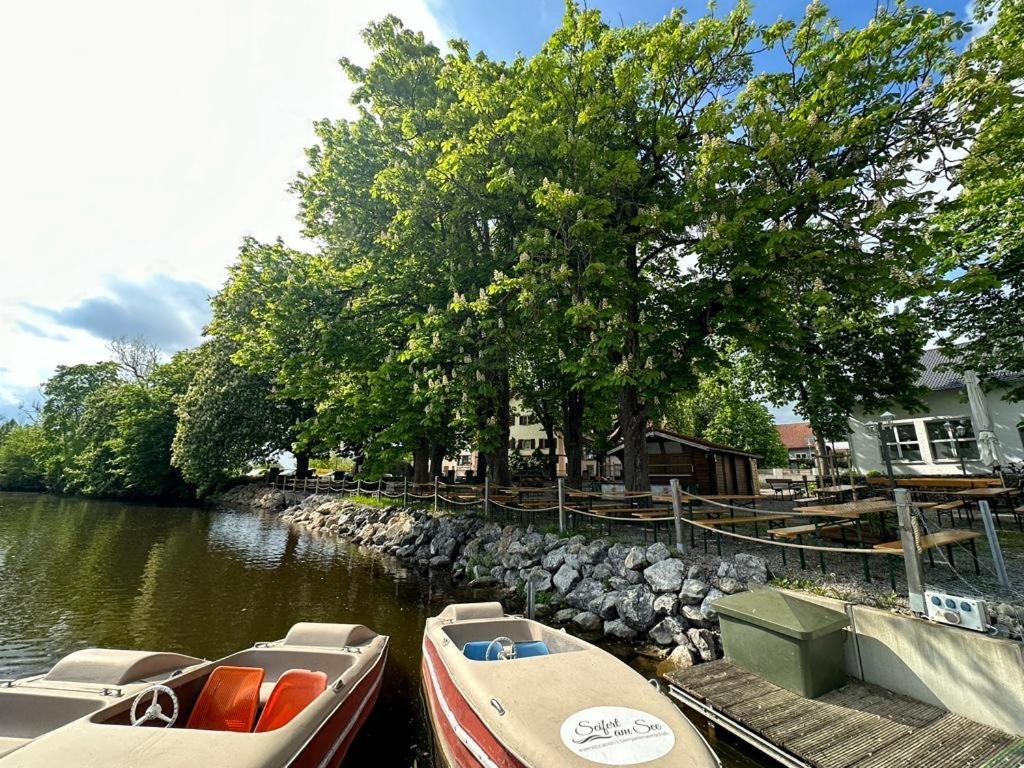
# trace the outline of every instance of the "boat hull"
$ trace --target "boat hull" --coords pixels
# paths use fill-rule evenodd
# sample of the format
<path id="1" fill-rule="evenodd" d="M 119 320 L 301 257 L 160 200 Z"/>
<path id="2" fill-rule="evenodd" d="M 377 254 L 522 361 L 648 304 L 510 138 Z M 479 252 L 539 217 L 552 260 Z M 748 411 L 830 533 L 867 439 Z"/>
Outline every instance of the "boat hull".
<path id="1" fill-rule="evenodd" d="M 449 768 L 527 768 L 524 764 L 514 757 L 494 736 L 473 710 L 469 703 L 462 697 L 432 642 L 425 638 L 423 645 L 422 675 L 430 718 L 442 757 Z"/>
<path id="2" fill-rule="evenodd" d="M 352 743 L 371 714 L 378 698 L 386 664 L 387 652 L 385 648 L 374 665 L 354 688 L 292 760 L 285 764 L 290 768 L 338 768 L 342 763 Z"/>

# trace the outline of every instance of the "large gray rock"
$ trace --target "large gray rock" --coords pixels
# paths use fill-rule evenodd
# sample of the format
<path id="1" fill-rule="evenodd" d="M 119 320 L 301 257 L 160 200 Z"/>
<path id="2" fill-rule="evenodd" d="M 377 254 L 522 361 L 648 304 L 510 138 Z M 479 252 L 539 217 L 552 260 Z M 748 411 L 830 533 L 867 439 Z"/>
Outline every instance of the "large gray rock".
<path id="1" fill-rule="evenodd" d="M 570 608 L 565 608 L 556 612 L 553 617 L 553 622 L 557 624 L 565 624 L 571 621 L 578 612 L 576 609 Z"/>
<path id="2" fill-rule="evenodd" d="M 549 572 L 540 566 L 536 566 L 531 569 L 526 577 L 526 584 L 532 584 L 537 592 L 544 592 L 549 591 L 552 587 L 552 578 Z"/>
<path id="3" fill-rule="evenodd" d="M 616 605 L 619 595 L 617 592 L 611 592 L 603 595 L 599 609 L 598 614 L 603 620 L 610 620 L 618 618 L 618 613 Z"/>
<path id="4" fill-rule="evenodd" d="M 654 624 L 656 617 L 654 607 L 654 601 L 655 595 L 645 585 L 635 585 L 621 592 L 616 602 L 616 608 L 621 619 L 634 629 L 640 632 L 645 632 Z"/>
<path id="5" fill-rule="evenodd" d="M 701 628 L 690 628 L 686 633 L 688 638 L 693 645 L 702 660 L 706 662 L 715 660 L 716 656 L 714 638 L 712 634 L 709 630 Z"/>
<path id="6" fill-rule="evenodd" d="M 739 580 L 745 582 L 766 583 L 768 579 L 767 561 L 760 557 L 746 553 L 737 553 L 733 559 L 735 565 L 736 573 L 732 575 Z"/>
<path id="7" fill-rule="evenodd" d="M 580 578 L 580 573 L 565 562 L 558 570 L 553 579 L 553 584 L 560 593 L 566 594 L 572 590 Z"/>
<path id="8" fill-rule="evenodd" d="M 604 596 L 604 588 L 600 583 L 591 579 L 584 579 L 578 583 L 574 589 L 566 595 L 566 601 L 568 605 L 572 606 L 584 611 L 589 610 L 592 602 L 598 601 Z"/>
<path id="9" fill-rule="evenodd" d="M 694 666 L 695 660 L 695 654 L 688 641 L 673 649 L 663 664 L 659 666 L 659 673 L 664 675 L 673 671 L 684 669 Z"/>
<path id="10" fill-rule="evenodd" d="M 646 549 L 646 559 L 650 564 L 654 564 L 669 558 L 671 555 L 670 551 L 666 545 L 660 542 L 655 542 Z"/>
<path id="11" fill-rule="evenodd" d="M 729 577 L 716 579 L 716 586 L 723 594 L 733 594 L 745 590 L 745 585 L 737 579 Z"/>
<path id="12" fill-rule="evenodd" d="M 644 549 L 635 545 L 630 550 L 624 559 L 624 567 L 631 570 L 642 570 L 647 564 L 646 553 Z"/>
<path id="13" fill-rule="evenodd" d="M 706 627 L 710 626 L 710 619 L 705 616 L 698 605 L 684 605 L 680 607 L 680 615 L 690 625 L 698 627 Z"/>
<path id="14" fill-rule="evenodd" d="M 712 605 L 714 601 L 724 596 L 722 592 L 715 588 L 711 588 L 708 592 L 700 607 L 701 613 L 708 619 L 716 619 L 718 614 Z"/>
<path id="15" fill-rule="evenodd" d="M 585 564 L 594 565 L 603 559 L 608 548 L 607 542 L 602 539 L 597 539 L 582 549 L 579 556 L 581 563 Z"/>
<path id="16" fill-rule="evenodd" d="M 627 641 L 634 641 L 639 634 L 622 620 L 605 621 L 603 629 L 605 636 L 611 637 Z"/>
<path id="17" fill-rule="evenodd" d="M 685 605 L 699 605 L 704 599 L 707 594 L 710 587 L 706 582 L 696 578 L 687 578 L 683 583 L 679 595 L 680 602 Z"/>
<path id="18" fill-rule="evenodd" d="M 585 611 L 576 614 L 572 619 L 572 623 L 580 630 L 586 632 L 594 632 L 599 631 L 602 627 L 602 622 L 599 616 L 589 611 Z"/>
<path id="19" fill-rule="evenodd" d="M 607 563 L 599 563 L 593 566 L 589 574 L 590 577 L 600 581 L 604 581 L 612 577 L 613 572 Z M 591 566 L 586 566 L 584 567 L 588 568 Z"/>
<path id="20" fill-rule="evenodd" d="M 565 547 L 559 547 L 546 553 L 542 560 L 542 566 L 550 572 L 554 573 L 561 567 L 564 562 L 566 552 Z"/>
<path id="21" fill-rule="evenodd" d="M 678 606 L 679 602 L 677 596 L 670 594 L 660 594 L 655 598 L 654 605 L 655 612 L 657 616 L 668 616 L 675 615 L 678 611 Z"/>
<path id="22" fill-rule="evenodd" d="M 646 568 L 643 573 L 645 580 L 656 593 L 675 592 L 680 591 L 683 581 L 684 565 L 677 559 L 669 558 L 660 561 Z"/>
<path id="23" fill-rule="evenodd" d="M 652 627 L 648 633 L 648 637 L 657 644 L 665 646 L 670 645 L 676 645 L 686 640 L 687 636 L 687 625 L 683 620 L 676 616 L 670 616 L 663 619 Z"/>

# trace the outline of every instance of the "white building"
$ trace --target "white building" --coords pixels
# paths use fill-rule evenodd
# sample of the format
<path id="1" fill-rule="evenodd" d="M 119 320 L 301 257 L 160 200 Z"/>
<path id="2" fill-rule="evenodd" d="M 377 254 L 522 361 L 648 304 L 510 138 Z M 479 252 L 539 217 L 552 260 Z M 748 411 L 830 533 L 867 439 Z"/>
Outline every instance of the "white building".
<path id="1" fill-rule="evenodd" d="M 884 430 L 895 475 L 958 475 L 962 473 L 961 458 L 968 474 L 986 474 L 990 469 L 979 460 L 979 451 L 970 408 L 966 397 L 963 376 L 938 369 L 947 360 L 936 350 L 927 350 L 921 360 L 925 368 L 918 383 L 929 390 L 924 397 L 926 411 L 914 413 L 892 408 L 895 419 L 891 427 Z M 1006 463 L 1024 461 L 1024 403 L 1004 400 L 999 389 L 984 394 L 999 448 Z M 879 421 L 879 414 L 856 412 L 851 419 L 851 450 L 855 467 L 861 472 L 885 472 L 880 441 L 867 425 Z M 1023 374 L 1007 374 L 1002 377 L 1004 381 L 1019 380 Z M 957 426 L 962 426 L 961 435 L 957 434 Z"/>

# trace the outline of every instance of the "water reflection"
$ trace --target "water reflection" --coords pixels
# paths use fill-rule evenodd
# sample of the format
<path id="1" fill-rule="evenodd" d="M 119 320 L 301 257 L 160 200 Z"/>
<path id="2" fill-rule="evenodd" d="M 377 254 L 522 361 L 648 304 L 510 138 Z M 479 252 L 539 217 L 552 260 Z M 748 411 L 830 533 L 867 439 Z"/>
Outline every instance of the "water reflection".
<path id="1" fill-rule="evenodd" d="M 281 524 L 274 516 L 120 504 L 22 494 L 0 494 L 0 678 L 40 673 L 69 651 L 91 646 L 157 649 L 215 658 L 258 641 L 280 638 L 297 621 L 359 622 L 392 636 L 385 684 L 376 710 L 350 753 L 349 766 L 429 766 L 430 740 L 419 697 L 420 642 L 423 622 L 455 597 L 473 598 L 456 592 L 446 578 L 412 571 L 393 559 L 368 554 L 330 538 L 303 533 Z"/>

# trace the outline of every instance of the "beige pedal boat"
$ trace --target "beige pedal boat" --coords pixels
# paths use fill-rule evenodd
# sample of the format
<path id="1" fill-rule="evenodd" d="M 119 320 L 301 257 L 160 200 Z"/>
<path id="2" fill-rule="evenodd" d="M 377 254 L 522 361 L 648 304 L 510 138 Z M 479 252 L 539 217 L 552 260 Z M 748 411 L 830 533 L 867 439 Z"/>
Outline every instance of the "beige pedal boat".
<path id="1" fill-rule="evenodd" d="M 720 762 L 702 736 L 675 705 L 626 664 L 587 642 L 528 619 L 505 615 L 499 603 L 451 604 L 438 616 L 427 620 L 423 641 L 423 680 L 429 712 L 439 749 L 447 765 L 459 768 L 592 768 L 596 765 L 642 766 L 656 768 L 720 768 Z"/>
<path id="2" fill-rule="evenodd" d="M 297 768 L 338 766 L 377 699 L 386 660 L 388 639 L 361 625 L 298 623 L 279 642 L 263 643 L 212 662 L 178 654 L 141 651 L 90 649 L 69 654 L 44 675 L 0 683 L 0 768 L 38 768 L 42 766 L 124 768 L 143 766 L 150 768 L 213 766 L 220 768 Z"/>

